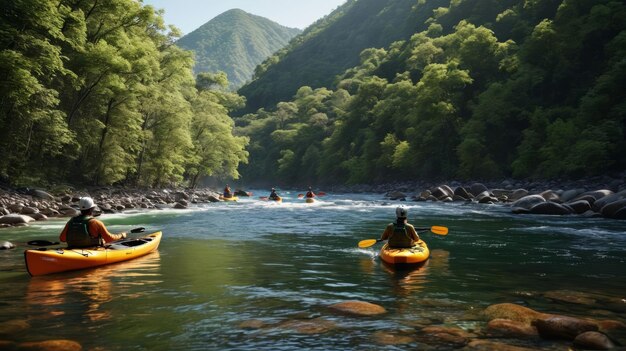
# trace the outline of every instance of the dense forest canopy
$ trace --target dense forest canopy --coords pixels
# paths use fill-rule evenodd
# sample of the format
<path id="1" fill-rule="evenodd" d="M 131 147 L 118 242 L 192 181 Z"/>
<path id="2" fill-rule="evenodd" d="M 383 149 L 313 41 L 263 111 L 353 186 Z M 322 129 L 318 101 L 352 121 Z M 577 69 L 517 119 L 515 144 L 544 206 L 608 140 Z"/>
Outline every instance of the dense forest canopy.
<path id="1" fill-rule="evenodd" d="M 284 27 L 266 18 L 253 15 L 239 9 L 233 9 L 223 13 L 176 41 L 177 46 L 194 52 L 195 61 L 194 72 L 210 72 L 215 73 L 219 71 L 225 72 L 228 76 L 231 89 L 237 89 L 251 79 L 256 66 L 269 57 L 276 51 L 286 46 L 290 39 L 300 33 L 301 29 Z"/>
<path id="2" fill-rule="evenodd" d="M 165 28 L 160 11 L 132 0 L 17 0 L 4 3 L 0 16 L 0 163 L 0 177 L 15 184 L 62 182 L 109 184 L 118 183 L 157 186 L 185 183 L 194 186 L 200 177 L 207 175 L 237 177 L 239 164 L 247 161 L 247 137 L 233 135 L 234 123 L 227 113 L 244 105 L 244 98 L 223 89 L 228 83 L 222 74 L 204 74 L 197 82 L 192 73 L 193 62 L 192 54 L 173 45 L 179 34 L 175 28 Z"/>
<path id="3" fill-rule="evenodd" d="M 626 170 L 626 89 L 626 6 L 622 0 L 453 0 L 433 8 L 437 1 L 419 0 L 413 2 L 414 19 L 426 13 L 424 21 L 413 23 L 414 32 L 409 38 L 362 50 L 359 64 L 332 78 L 325 70 L 310 72 L 302 85 L 290 93 L 292 97 L 237 118 L 238 132 L 250 137 L 250 163 L 242 168 L 242 175 L 284 183 L 311 182 L 332 182 L 365 183 L 410 179 L 529 177 L 540 178 L 569 177 L 575 178 Z M 383 13 L 393 13 L 405 1 L 382 1 L 357 22 L 349 13 L 359 5 L 369 5 L 372 0 L 351 1 L 330 16 L 331 24 L 323 23 L 313 38 L 305 38 L 310 29 L 258 70 L 257 81 L 239 91 L 247 97 L 256 100 L 260 91 L 269 92 L 293 73 L 289 70 L 283 75 L 279 67 L 299 65 L 294 58 L 318 37 L 338 36 L 332 28 L 371 23 Z M 317 55 L 328 58 L 350 54 L 348 48 L 333 47 L 336 52 Z M 317 83 L 332 80 L 336 83 L 325 86 Z"/>

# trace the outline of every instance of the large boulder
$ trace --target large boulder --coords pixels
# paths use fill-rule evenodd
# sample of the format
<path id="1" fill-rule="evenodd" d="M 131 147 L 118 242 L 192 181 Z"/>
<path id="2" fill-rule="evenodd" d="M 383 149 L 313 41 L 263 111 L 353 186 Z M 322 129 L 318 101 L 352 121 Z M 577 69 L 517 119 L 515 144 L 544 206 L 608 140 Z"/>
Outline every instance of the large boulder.
<path id="1" fill-rule="evenodd" d="M 54 200 L 54 197 L 50 194 L 42 190 L 37 190 L 37 189 L 32 191 L 32 195 L 38 198 L 46 200 L 50 200 L 50 201 Z"/>
<path id="2" fill-rule="evenodd" d="M 542 203 L 539 203 L 530 208 L 530 214 L 553 215 L 568 215 L 573 213 L 572 209 L 557 203 L 553 202 L 546 202 Z"/>
<path id="3" fill-rule="evenodd" d="M 585 332 L 592 331 L 598 331 L 599 327 L 596 323 L 574 317 L 555 315 L 546 318 L 534 320 L 533 324 L 537 329 L 540 335 L 545 338 L 560 338 L 570 340 L 574 340 L 579 335 Z"/>
<path id="4" fill-rule="evenodd" d="M 453 195 L 461 198 L 467 200 L 473 198 L 473 195 L 469 194 L 465 188 L 459 186 L 455 188 Z"/>
<path id="5" fill-rule="evenodd" d="M 602 208 L 609 204 L 622 200 L 626 198 L 626 190 L 618 193 L 613 194 L 600 198 L 593 204 L 593 208 L 592 209 L 596 212 L 602 212 Z"/>
<path id="6" fill-rule="evenodd" d="M 27 224 L 36 220 L 32 218 L 32 217 L 24 215 L 14 214 L 11 214 L 0 217 L 0 224 L 8 224 L 12 225 L 23 224 Z"/>
<path id="7" fill-rule="evenodd" d="M 18 350 L 21 351 L 79 351 L 83 350 L 82 345 L 77 342 L 70 340 L 49 340 L 45 341 L 25 342 L 18 344 Z"/>
<path id="8" fill-rule="evenodd" d="M 602 207 L 600 211 L 599 211 L 602 215 L 603 216 L 609 218 L 615 218 L 617 213 L 621 210 L 625 208 L 626 208 L 626 199 L 622 199 L 617 201 L 609 203 Z M 596 204 L 598 203 L 597 201 Z"/>
<path id="9" fill-rule="evenodd" d="M 614 192 L 610 190 L 604 189 L 600 190 L 598 190 L 586 192 L 580 195 L 579 197 L 585 196 L 587 195 L 591 196 L 596 200 L 598 200 L 602 198 L 613 194 Z"/>
<path id="10" fill-rule="evenodd" d="M 471 185 L 469 190 L 472 195 L 476 196 L 481 193 L 485 191 L 488 191 L 488 189 L 484 184 L 480 183 L 475 183 Z"/>
<path id="11" fill-rule="evenodd" d="M 513 191 L 512 192 L 509 196 L 508 195 L 510 201 L 516 201 L 520 199 L 529 195 L 529 191 L 525 189 L 517 189 Z"/>
<path id="12" fill-rule="evenodd" d="M 580 189 L 573 189 L 564 191 L 560 196 L 560 200 L 563 202 L 568 202 L 584 192 L 584 189 L 578 188 Z"/>
<path id="13" fill-rule="evenodd" d="M 518 207 L 520 208 L 529 209 L 538 204 L 546 202 L 546 200 L 540 195 L 528 195 L 514 202 L 511 206 L 514 208 Z"/>
<path id="14" fill-rule="evenodd" d="M 517 338 L 533 338 L 538 337 L 538 332 L 536 328 L 532 326 L 522 322 L 505 319 L 493 319 L 488 323 L 487 328 L 487 334 L 494 337 Z"/>
<path id="15" fill-rule="evenodd" d="M 579 200 L 577 201 L 569 202 L 564 205 L 566 205 L 573 209 L 573 211 L 577 214 L 582 214 L 591 209 L 591 206 L 588 201 L 584 200 Z"/>

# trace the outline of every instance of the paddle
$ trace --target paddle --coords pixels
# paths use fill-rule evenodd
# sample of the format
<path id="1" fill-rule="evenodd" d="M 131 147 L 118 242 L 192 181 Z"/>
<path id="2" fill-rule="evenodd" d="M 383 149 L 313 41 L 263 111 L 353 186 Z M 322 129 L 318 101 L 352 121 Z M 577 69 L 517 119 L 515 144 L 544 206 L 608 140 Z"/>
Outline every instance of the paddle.
<path id="1" fill-rule="evenodd" d="M 416 228 L 416 231 L 421 232 L 429 231 L 429 230 L 433 233 L 439 235 L 447 235 L 448 233 L 448 229 L 447 227 L 439 226 L 433 226 L 429 228 Z M 366 248 L 371 246 L 383 240 L 379 239 L 366 239 L 359 242 L 358 245 L 359 248 Z"/>
<path id="2" fill-rule="evenodd" d="M 58 242 L 54 242 L 47 240 L 32 240 L 26 243 L 31 246 L 49 246 L 61 244 Z M 145 231 L 145 227 L 139 227 L 131 230 L 130 233 L 140 233 Z"/>

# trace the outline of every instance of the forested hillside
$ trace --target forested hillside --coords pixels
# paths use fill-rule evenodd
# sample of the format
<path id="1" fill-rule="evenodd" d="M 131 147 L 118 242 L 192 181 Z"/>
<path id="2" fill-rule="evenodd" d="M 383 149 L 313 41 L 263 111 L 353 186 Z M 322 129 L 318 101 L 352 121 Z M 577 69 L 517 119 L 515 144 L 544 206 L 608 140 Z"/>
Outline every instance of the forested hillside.
<path id="1" fill-rule="evenodd" d="M 366 183 L 408 179 L 531 177 L 537 178 L 580 177 L 626 170 L 626 91 L 623 87 L 626 77 L 626 5 L 620 0 L 466 0 L 440 1 L 418 0 L 409 11 L 409 1 L 379 1 L 361 0 L 347 4 L 329 17 L 333 19 L 305 40 L 277 56 L 280 60 L 261 67 L 259 79 L 240 90 L 253 102 L 265 108 L 238 118 L 239 132 L 250 137 L 250 164 L 243 169 L 243 175 L 284 183 L 309 182 L 331 182 Z M 309 45 L 318 41 L 316 57 L 324 59 L 320 66 L 336 64 L 340 55 L 350 55 L 348 49 L 340 50 L 336 43 L 323 45 L 320 38 L 341 38 L 348 23 L 358 22 L 351 16 L 358 6 L 381 6 L 359 15 L 362 33 L 351 31 L 352 41 L 372 34 L 365 30 L 384 14 L 395 14 L 394 26 L 416 30 L 409 38 L 381 46 L 372 45 L 360 53 L 360 64 L 344 71 L 334 84 L 327 84 L 336 78 L 330 69 L 310 69 L 310 60 L 302 60 L 299 51 L 310 52 Z M 288 75 L 302 85 L 293 96 L 273 105 L 273 98 L 289 92 L 289 88 L 269 97 L 266 92 L 279 90 Z M 285 67 L 298 67 L 310 74 L 304 81 Z M 357 56 L 341 59 L 342 65 Z M 334 52 L 325 51 L 332 45 Z"/>
<path id="2" fill-rule="evenodd" d="M 247 138 L 232 136 L 234 124 L 227 113 L 232 109 L 241 107 L 244 101 L 240 96 L 214 88 L 228 84 L 221 75 L 203 75 L 196 81 L 192 73 L 192 54 L 175 46 L 178 30 L 165 28 L 160 13 L 134 0 L 77 1 L 25 0 L 4 2 L 0 15 L 0 156 L 0 179 L 16 184 L 40 184 L 48 182 L 67 182 L 97 184 L 121 183 L 154 186 L 178 184 L 185 180 L 192 185 L 203 175 L 238 176 L 238 163 L 247 161 Z"/>
<path id="3" fill-rule="evenodd" d="M 266 18 L 249 14 L 242 10 L 232 9 L 214 18 L 197 29 L 179 39 L 175 44 L 184 49 L 193 51 L 195 55 L 195 65 L 193 70 L 197 73 L 203 72 L 216 73 L 220 71 L 227 73 L 231 89 L 237 89 L 252 78 L 255 67 L 269 57 L 275 52 L 287 45 L 292 38 L 301 32 L 301 29 L 284 27 Z"/>
<path id="4" fill-rule="evenodd" d="M 407 39 L 417 31 L 423 29 L 423 23 L 430 15 L 432 10 L 447 2 L 440 0 L 431 0 L 418 11 L 412 10 L 417 0 L 349 0 L 328 16 L 318 21 L 308 28 L 285 48 L 268 59 L 256 69 L 254 80 L 240 89 L 240 93 L 247 98 L 246 112 L 255 112 L 258 108 L 274 105 L 278 102 L 291 99 L 300 86 L 332 88 L 336 75 L 359 63 L 359 54 L 362 50 L 373 47 L 385 47 L 397 40 Z"/>

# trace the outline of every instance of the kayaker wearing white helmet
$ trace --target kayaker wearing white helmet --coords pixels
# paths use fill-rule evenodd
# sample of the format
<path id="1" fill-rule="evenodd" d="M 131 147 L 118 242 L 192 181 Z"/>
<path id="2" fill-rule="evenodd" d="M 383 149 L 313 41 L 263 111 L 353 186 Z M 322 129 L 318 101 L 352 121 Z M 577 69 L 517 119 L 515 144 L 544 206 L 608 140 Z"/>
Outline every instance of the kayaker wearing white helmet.
<path id="1" fill-rule="evenodd" d="M 381 240 L 388 240 L 389 247 L 400 248 L 404 248 L 413 247 L 419 241 L 419 237 L 413 225 L 409 224 L 407 219 L 408 211 L 404 206 L 396 207 L 396 216 L 397 218 L 395 223 L 390 223 L 386 228 L 382 235 Z"/>
<path id="2" fill-rule="evenodd" d="M 99 246 L 106 243 L 126 238 L 127 233 L 113 234 L 109 233 L 104 224 L 93 217 L 93 212 L 96 206 L 92 198 L 88 197 L 82 197 L 79 201 L 79 206 L 81 214 L 70 219 L 60 235 L 60 241 L 67 242 L 68 248 L 75 248 Z"/>

